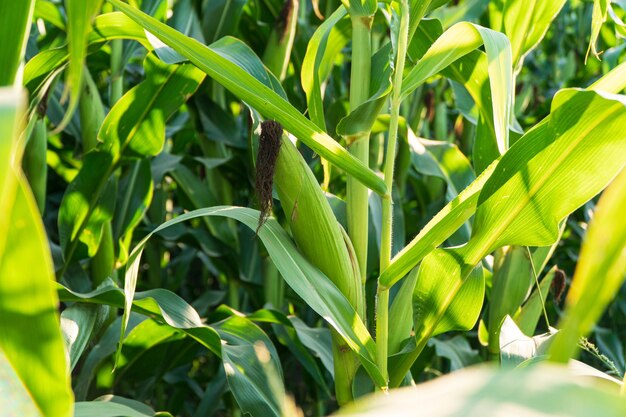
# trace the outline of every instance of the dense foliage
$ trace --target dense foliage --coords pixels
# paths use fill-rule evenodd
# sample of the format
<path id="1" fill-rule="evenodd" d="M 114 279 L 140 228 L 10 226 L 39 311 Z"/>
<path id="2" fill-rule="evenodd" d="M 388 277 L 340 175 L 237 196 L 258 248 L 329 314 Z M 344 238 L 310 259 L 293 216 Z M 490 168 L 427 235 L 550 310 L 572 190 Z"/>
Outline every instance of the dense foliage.
<path id="1" fill-rule="evenodd" d="M 26 0 L 0 3 L 0 200 L 0 411 L 8 416 L 255 416 L 398 415 L 512 415 L 523 410 L 541 415 L 623 415 L 626 332 L 626 224 L 622 208 L 626 203 L 626 52 L 626 3 L 622 0 L 407 0 L 378 2 L 374 0 Z"/>

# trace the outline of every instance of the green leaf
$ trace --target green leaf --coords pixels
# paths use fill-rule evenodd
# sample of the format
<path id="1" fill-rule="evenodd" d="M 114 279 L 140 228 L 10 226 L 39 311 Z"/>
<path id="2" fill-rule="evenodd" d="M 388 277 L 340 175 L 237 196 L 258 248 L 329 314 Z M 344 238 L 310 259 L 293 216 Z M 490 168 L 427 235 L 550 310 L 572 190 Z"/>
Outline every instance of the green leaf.
<path id="1" fill-rule="evenodd" d="M 113 162 L 112 156 L 106 152 L 97 151 L 88 153 L 83 162 L 83 166 L 74 180 L 66 190 L 59 211 L 58 223 L 60 243 L 63 250 L 66 263 L 89 256 L 94 256 L 99 246 L 102 234 L 103 225 L 112 219 L 114 209 L 116 190 L 115 182 L 109 179 Z"/>
<path id="2" fill-rule="evenodd" d="M 592 19 L 591 33 L 588 50 L 585 58 L 585 62 L 590 52 L 599 60 L 599 53 L 597 50 L 597 43 L 602 26 L 606 22 L 609 8 L 610 8 L 610 0 L 594 0 Z"/>
<path id="3" fill-rule="evenodd" d="M 136 362 L 140 361 L 142 356 L 147 353 L 151 349 L 162 343 L 183 339 L 186 335 L 174 327 L 162 323 L 154 319 L 145 319 L 129 331 L 124 342 L 116 370 L 117 374 L 116 379 L 121 380 L 126 378 L 125 370 L 133 366 Z M 115 352 L 114 344 L 109 352 L 109 355 Z M 149 369 L 153 370 L 153 364 L 149 362 Z"/>
<path id="4" fill-rule="evenodd" d="M 334 371 L 331 347 L 331 340 L 330 331 L 326 328 L 311 328 L 295 316 L 287 317 L 281 311 L 263 309 L 265 310 L 258 310 L 247 316 L 251 320 L 257 322 L 272 323 L 272 328 L 279 342 L 288 348 L 323 391 L 325 394 L 330 395 L 326 381 L 310 350 L 316 353 L 331 375 Z"/>
<path id="5" fill-rule="evenodd" d="M 98 307 L 76 304 L 64 310 L 61 314 L 61 329 L 66 346 L 67 351 L 69 352 L 70 366 L 70 370 L 73 370 L 89 341 L 95 326 L 98 313 Z"/>
<path id="6" fill-rule="evenodd" d="M 130 249 L 133 232 L 141 220 L 150 205 L 153 195 L 154 183 L 152 178 L 150 160 L 144 158 L 143 160 L 135 162 L 129 172 L 121 179 L 119 188 L 121 191 L 118 196 L 115 213 L 113 220 L 113 226 L 114 236 L 118 243 L 120 252 L 119 256 L 119 260 L 122 264 L 126 263 Z"/>
<path id="7" fill-rule="evenodd" d="M 16 415 L 27 417 L 42 417 L 41 411 L 37 407 L 32 398 L 6 357 L 0 348 L 0 405 L 4 413 L 8 415 Z"/>
<path id="8" fill-rule="evenodd" d="M 260 237 L 282 276 L 296 293 L 306 301 L 308 305 L 328 322 L 341 336 L 352 350 L 358 354 L 363 365 L 377 384 L 384 385 L 384 381 L 375 364 L 375 344 L 365 326 L 358 317 L 354 309 L 345 297 L 330 280 L 300 254 L 287 234 L 273 219 L 269 219 L 259 231 Z M 145 237 L 135 248 L 130 256 L 125 279 L 125 298 L 124 319 L 122 328 L 124 331 L 132 304 L 142 253 L 147 241 L 154 233 L 184 221 L 204 216 L 216 216 L 234 218 L 253 230 L 257 228 L 259 212 L 251 209 L 236 207 L 212 207 L 189 212 L 162 224 Z"/>
<path id="9" fill-rule="evenodd" d="M 135 154 L 142 156 L 155 156 L 162 150 L 165 137 L 165 122 L 196 90 L 204 78 L 204 74 L 193 66 L 189 64 L 175 65 L 168 65 L 163 63 L 151 54 L 146 59 L 144 64 L 145 68 L 146 79 L 129 91 L 117 102 L 105 119 L 99 133 L 99 139 L 103 142 L 102 148 L 112 154 L 116 161 L 127 147 Z"/>
<path id="10" fill-rule="evenodd" d="M 30 399 L 43 415 L 65 416 L 70 414 L 73 399 L 57 311 L 58 301 L 52 286 L 54 280 L 53 265 L 47 238 L 37 205 L 19 168 L 21 164 L 17 141 L 24 99 L 21 89 L 0 89 L 0 190 L 0 209 L 4 214 L 0 220 L 0 298 L 0 350 L 3 362 L 7 363 L 29 393 Z M 12 398 L 0 394 L 0 410 L 13 409 Z M 26 413 L 29 407 L 25 406 Z"/>
<path id="11" fill-rule="evenodd" d="M 543 308 L 546 302 L 547 297 L 550 292 L 551 286 L 558 268 L 554 267 L 544 276 L 539 285 L 540 291 L 535 287 L 535 288 L 528 299 L 519 311 L 514 317 L 514 319 L 517 325 L 523 333 L 529 336 L 533 335 L 542 314 Z M 562 271 L 558 271 L 559 273 L 564 275 Z"/>
<path id="12" fill-rule="evenodd" d="M 56 27 L 62 30 L 66 29 L 65 17 L 62 15 L 61 11 L 53 2 L 46 0 L 40 0 L 35 2 L 34 16 L 36 20 L 39 18 L 49 22 Z"/>
<path id="13" fill-rule="evenodd" d="M 347 172 L 379 194 L 385 194 L 387 191 L 383 180 L 349 153 L 312 122 L 304 117 L 299 111 L 273 91 L 237 65 L 210 48 L 193 39 L 189 38 L 143 13 L 117 0 L 108 0 L 135 21 L 141 24 L 163 42 L 171 47 L 237 96 L 265 116 L 276 120 L 319 155 Z"/>
<path id="14" fill-rule="evenodd" d="M 460 412 L 465 417 L 520 415 L 546 417 L 555 415 L 571 417 L 586 417 L 592 415 L 600 415 L 608 417 L 618 417 L 626 414 L 626 404 L 616 391 L 603 384 L 582 384 L 575 379 L 575 374 L 563 367 L 545 366 L 536 366 L 513 371 L 486 367 L 477 367 L 447 375 L 417 386 L 393 390 L 388 396 L 372 395 L 341 410 L 339 415 L 364 417 L 385 415 L 391 417 L 397 417 L 411 415 L 408 410 L 417 410 L 431 416 L 446 417 L 458 416 Z"/>
<path id="15" fill-rule="evenodd" d="M 65 77 L 67 93 L 69 91 L 69 101 L 68 108 L 62 120 L 57 128 L 58 131 L 64 129 L 71 119 L 78 104 L 80 93 L 82 89 L 84 64 L 87 51 L 87 43 L 88 35 L 92 27 L 92 21 L 99 10 L 103 0 L 65 0 L 64 2 L 67 15 L 68 51 L 69 51 L 69 66 Z"/>
<path id="16" fill-rule="evenodd" d="M 484 272 L 482 266 L 478 265 L 472 271 L 461 287 L 459 291 L 454 297 L 450 305 L 439 322 L 432 336 L 435 336 L 450 331 L 469 331 L 474 327 L 481 313 L 485 292 L 485 285 Z M 419 278 L 418 283 L 414 290 L 413 296 L 414 310 L 419 302 L 416 296 L 418 292 L 426 292 Z M 416 315 L 414 315 L 414 323 L 419 323 Z M 424 284 L 430 281 L 427 279 L 423 279 Z M 422 311 L 426 307 L 420 306 Z M 429 304 L 433 300 L 428 300 Z"/>
<path id="17" fill-rule="evenodd" d="M 415 331 L 417 343 L 416 353 L 399 365 L 392 380 L 396 384 L 400 382 L 413 360 L 422 349 L 475 265 L 489 253 L 500 247 L 508 245 L 541 246 L 551 245 L 558 238 L 560 221 L 599 192 L 624 167 L 626 151 L 626 133 L 621 127 L 626 121 L 626 103 L 621 96 L 572 89 L 559 92 L 554 98 L 551 115 L 520 139 L 501 159 L 480 193 L 471 239 L 465 246 L 444 250 L 436 249 L 423 260 L 422 268 L 427 268 L 428 283 L 423 284 L 428 290 L 420 294 L 421 303 L 432 306 L 432 296 L 437 300 L 435 307 L 413 314 L 420 314 L 421 320 Z"/>
<path id="18" fill-rule="evenodd" d="M 86 402 L 76 402 L 74 409 L 74 417 L 117 417 L 121 416 L 130 417 L 151 417 L 155 415 L 154 411 L 141 402 L 115 396 L 109 395 Z"/>
<path id="19" fill-rule="evenodd" d="M 579 260 L 566 301 L 565 317 L 558 327 L 562 329 L 550 353 L 554 361 L 565 361 L 576 354 L 578 338 L 589 333 L 608 305 L 618 292 L 626 276 L 626 222 L 623 217 L 623 209 L 626 202 L 626 169 L 620 174 L 603 194 L 598 204 L 581 249 Z M 602 169 L 607 169 L 605 164 Z"/>
<path id="20" fill-rule="evenodd" d="M 441 141 L 435 141 L 419 138 L 409 129 L 408 134 L 408 142 L 411 152 L 411 161 L 415 169 L 419 172 L 425 175 L 437 177 L 443 179 L 446 183 L 446 200 L 449 201 L 457 197 L 460 191 L 464 190 L 468 186 L 476 179 L 474 172 L 469 161 L 463 154 L 455 144 Z"/>
<path id="21" fill-rule="evenodd" d="M 204 77 L 203 73 L 190 64 L 174 65 L 163 64 L 152 54 L 145 59 L 146 79 L 128 92 L 116 103 L 105 119 L 100 129 L 99 138 L 102 142 L 97 151 L 88 153 L 77 176 L 67 189 L 62 202 L 58 217 L 60 241 L 64 252 L 66 265 L 77 259 L 94 256 L 99 247 L 103 225 L 112 219 L 115 204 L 116 184 L 112 175 L 123 155 L 130 156 L 138 155 L 151 156 L 158 154 L 162 148 L 165 140 L 165 122 L 187 99 L 198 87 Z"/>
<path id="22" fill-rule="evenodd" d="M 485 253 L 506 245 L 543 246 L 551 245 L 558 238 L 560 221 L 603 189 L 624 165 L 626 152 L 626 134 L 621 127 L 626 120 L 626 101 L 622 96 L 572 89 L 565 89 L 556 94 L 552 104 L 551 116 L 528 133 L 516 143 L 516 150 L 509 152 L 503 157 L 481 192 L 475 219 L 472 239 L 480 243 Z"/>
<path id="23" fill-rule="evenodd" d="M 243 69 L 258 80 L 271 89 L 282 98 L 286 101 L 287 96 L 277 77 L 270 71 L 266 68 L 260 59 L 249 46 L 240 40 L 229 36 L 221 39 L 210 45 L 211 50 Z"/>
<path id="24" fill-rule="evenodd" d="M 369 132 L 374 124 L 379 113 L 386 101 L 392 89 L 391 79 L 392 71 L 392 47 L 391 43 L 387 43 L 376 52 L 372 58 L 370 84 L 370 97 L 349 113 L 346 117 L 342 118 L 336 128 L 338 134 L 344 136 L 357 136 L 365 134 Z"/>
<path id="25" fill-rule="evenodd" d="M 465 22 L 461 22 L 453 26 L 437 39 L 404 79 L 402 87 L 402 96 L 406 97 L 430 77 L 440 72 L 457 60 L 484 45 L 487 56 L 495 137 L 498 151 L 501 155 L 509 148 L 509 132 L 508 125 L 511 115 L 514 94 L 513 83 L 511 47 L 507 37 L 502 34 L 480 26 Z"/>
<path id="26" fill-rule="evenodd" d="M 494 118 L 494 102 L 491 96 L 491 71 L 489 65 L 490 60 L 487 54 L 478 50 L 474 50 L 457 59 L 449 65 L 441 70 L 441 74 L 463 85 L 470 95 L 479 111 L 478 128 L 475 137 L 473 153 L 473 162 L 476 173 L 481 173 L 495 159 L 500 155 L 496 130 L 498 125 Z M 409 46 L 409 55 L 415 60 L 422 57 L 442 35 L 443 29 L 440 22 L 436 20 L 424 19 L 417 28 L 419 33 L 413 40 Z"/>
<path id="27" fill-rule="evenodd" d="M 421 261 L 428 254 L 440 245 L 465 223 L 475 212 L 480 192 L 483 186 L 492 174 L 496 166 L 495 162 L 454 199 L 435 215 L 413 240 L 393 258 L 388 268 L 382 272 L 379 279 L 380 285 L 390 288 Z"/>
<path id="28" fill-rule="evenodd" d="M 493 163 L 471 184 L 456 198 L 446 205 L 419 233 L 404 249 L 393 258 L 388 268 L 383 271 L 379 278 L 380 285 L 389 288 L 416 266 L 428 253 L 441 244 L 450 236 L 467 220 L 474 214 L 479 194 L 483 186 L 492 174 L 499 160 Z M 608 93 L 617 93 L 626 88 L 626 63 L 617 67 L 601 78 L 589 87 L 588 91 L 604 91 Z M 551 116 L 549 116 L 536 128 L 543 129 L 543 124 L 549 122 Z M 585 122 L 581 122 L 582 127 Z"/>
<path id="29" fill-rule="evenodd" d="M 226 377 L 231 390 L 243 413 L 255 416 L 274 416 L 279 417 L 284 415 L 284 405 L 285 395 L 278 355 L 272 343 L 265 333 L 247 318 L 232 316 L 224 321 L 213 325 L 225 342 L 222 346 L 222 355 Z"/>
<path id="30" fill-rule="evenodd" d="M 157 317 L 172 327 L 181 330 L 217 355 L 221 354 L 221 343 L 218 334 L 211 328 L 203 324 L 197 312 L 181 298 L 168 290 L 160 289 L 155 289 L 136 293 L 131 305 L 132 310 L 151 317 Z M 56 284 L 60 300 L 65 302 L 69 301 L 100 304 L 121 308 L 125 308 L 124 292 L 109 280 L 95 290 L 88 293 L 80 293 L 72 291 L 60 284 Z M 126 325 L 121 334 L 125 335 Z"/>
<path id="31" fill-rule="evenodd" d="M 514 67 L 519 71 L 523 63 L 524 57 L 541 42 L 551 24 L 565 4 L 566 0 L 543 1 L 539 0 L 509 0 L 505 2 L 503 14 L 503 24 L 504 32 L 511 41 L 512 54 Z"/>
<path id="32" fill-rule="evenodd" d="M 489 349 L 491 354 L 497 354 L 499 346 L 499 331 L 505 317 L 514 315 L 528 295 L 534 282 L 532 268 L 527 247 L 513 246 L 508 248 L 504 248 L 494 268 L 487 326 L 489 334 Z"/>
<path id="33" fill-rule="evenodd" d="M 309 118 L 319 127 L 325 130 L 326 126 L 323 107 L 322 86 L 329 76 L 337 56 L 350 40 L 349 34 L 351 29 L 349 20 L 343 18 L 347 15 L 347 11 L 343 5 L 338 7 L 336 11 L 319 25 L 310 39 L 307 46 L 306 54 L 302 63 L 301 78 L 302 87 L 306 95 Z"/>
<path id="34" fill-rule="evenodd" d="M 234 34 L 237 30 L 243 9 L 247 2 L 246 0 L 217 0 L 213 1 L 204 2 L 202 12 L 203 19 L 202 24 L 204 36 L 209 44 L 227 35 Z"/>
<path id="35" fill-rule="evenodd" d="M 5 86 L 10 86 L 14 84 L 18 75 L 18 70 L 23 60 L 34 8 L 36 2 L 33 0 L 25 0 L 21 1 L 3 1 L 0 5 L 0 38 L 2 41 L 0 44 L 0 87 Z"/>
<path id="36" fill-rule="evenodd" d="M 467 338 L 463 335 L 458 335 L 446 340 L 440 340 L 436 338 L 431 339 L 429 343 L 435 347 L 436 355 L 448 359 L 450 362 L 450 371 L 452 372 L 480 362 L 481 360 L 478 351 L 472 348 Z"/>

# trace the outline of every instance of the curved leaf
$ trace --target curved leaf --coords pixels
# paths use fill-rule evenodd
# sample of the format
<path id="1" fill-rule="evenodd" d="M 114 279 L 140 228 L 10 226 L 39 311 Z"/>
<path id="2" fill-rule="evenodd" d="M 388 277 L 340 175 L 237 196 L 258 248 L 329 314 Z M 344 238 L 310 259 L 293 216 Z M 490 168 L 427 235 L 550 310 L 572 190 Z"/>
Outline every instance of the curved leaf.
<path id="1" fill-rule="evenodd" d="M 396 368 L 394 383 L 398 383 L 433 333 L 448 307 L 476 264 L 490 252 L 504 245 L 545 246 L 552 244 L 558 238 L 560 221 L 599 192 L 626 165 L 626 132 L 622 127 L 626 120 L 626 100 L 621 96 L 571 89 L 559 92 L 554 99 L 551 115 L 519 140 L 501 159 L 480 193 L 471 239 L 465 246 L 444 250 L 435 250 L 424 259 L 422 268 L 428 268 L 430 287 L 419 295 L 419 303 L 426 305 L 433 299 L 437 299 L 436 308 L 423 310 L 419 327 L 415 329 L 417 344 L 416 352 Z"/>
<path id="2" fill-rule="evenodd" d="M 109 0 L 132 19 L 141 24 L 163 42 L 171 47 L 237 96 L 265 116 L 276 120 L 319 155 L 347 172 L 379 194 L 385 194 L 387 191 L 383 180 L 354 157 L 312 122 L 306 118 L 296 109 L 272 90 L 264 85 L 240 67 L 206 46 L 193 39 L 189 38 L 147 15 L 117 0 Z"/>
<path id="3" fill-rule="evenodd" d="M 306 301 L 308 305 L 328 322 L 346 342 L 353 351 L 358 354 L 363 366 L 380 387 L 386 384 L 375 364 L 375 344 L 366 328 L 349 302 L 331 281 L 300 254 L 285 231 L 273 219 L 269 219 L 260 230 L 258 234 L 282 276 L 296 293 Z M 131 310 L 142 252 L 148 240 L 154 233 L 181 222 L 195 218 L 206 216 L 216 216 L 234 218 L 254 230 L 258 227 L 259 211 L 245 208 L 224 206 L 201 209 L 184 214 L 162 224 L 144 238 L 131 253 L 125 279 L 125 298 L 124 319 L 122 329 L 124 330 Z"/>
<path id="4" fill-rule="evenodd" d="M 502 34 L 480 26 L 465 22 L 461 22 L 453 26 L 437 39 L 404 79 L 402 89 L 402 96 L 406 97 L 430 77 L 440 72 L 457 60 L 484 44 L 487 55 L 492 107 L 497 148 L 502 155 L 509 147 L 509 132 L 508 125 L 511 114 L 514 94 L 513 83 L 511 48 L 508 38 Z"/>
<path id="5" fill-rule="evenodd" d="M 387 43 L 376 52 L 372 58 L 370 84 L 370 97 L 349 113 L 346 117 L 342 118 L 336 128 L 338 134 L 344 136 L 357 136 L 365 134 L 369 132 L 374 124 L 379 113 L 386 101 L 392 89 L 391 77 L 392 73 L 392 47 L 391 43 Z"/>
<path id="6" fill-rule="evenodd" d="M 626 404 L 617 391 L 603 384 L 593 384 L 590 380 L 582 381 L 575 377 L 576 373 L 563 367 L 547 366 L 543 365 L 516 370 L 501 370 L 494 367 L 476 367 L 452 373 L 427 383 L 392 391 L 387 395 L 372 395 L 341 410 L 338 415 L 360 417 L 371 417 L 383 415 L 391 417 L 406 417 L 415 415 L 415 410 L 419 410 L 422 414 L 435 417 L 455 417 L 461 415 L 468 417 L 493 417 L 515 415 L 546 417 L 557 415 L 571 417 L 586 417 L 592 415 L 600 415 L 608 417 L 618 417 L 626 414 Z"/>

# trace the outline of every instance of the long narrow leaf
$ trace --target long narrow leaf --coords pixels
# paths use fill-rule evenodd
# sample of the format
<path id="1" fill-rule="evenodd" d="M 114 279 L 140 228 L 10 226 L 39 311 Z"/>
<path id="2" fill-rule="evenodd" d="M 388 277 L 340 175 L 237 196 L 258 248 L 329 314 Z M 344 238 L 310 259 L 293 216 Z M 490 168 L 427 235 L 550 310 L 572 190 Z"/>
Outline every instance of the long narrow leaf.
<path id="1" fill-rule="evenodd" d="M 301 297 L 341 335 L 351 349 L 357 353 L 364 367 L 377 384 L 384 386 L 385 382 L 375 364 L 375 344 L 368 331 L 349 302 L 331 281 L 300 254 L 285 231 L 273 219 L 269 219 L 259 231 L 259 235 L 282 276 L 297 294 Z M 234 218 L 254 230 L 258 227 L 259 211 L 238 207 L 212 207 L 189 212 L 162 224 L 143 239 L 135 248 L 131 254 L 125 280 L 125 304 L 122 330 L 125 329 L 133 301 L 142 252 L 148 240 L 153 234 L 178 223 L 195 218 L 206 216 L 216 216 Z"/>
<path id="2" fill-rule="evenodd" d="M 187 58 L 195 65 L 265 116 L 276 120 L 319 155 L 353 176 L 379 194 L 386 194 L 387 190 L 382 179 L 360 162 L 312 122 L 306 118 L 290 104 L 241 68 L 201 43 L 180 33 L 155 19 L 117 0 L 108 0 L 124 13 L 143 26 L 163 42 Z"/>

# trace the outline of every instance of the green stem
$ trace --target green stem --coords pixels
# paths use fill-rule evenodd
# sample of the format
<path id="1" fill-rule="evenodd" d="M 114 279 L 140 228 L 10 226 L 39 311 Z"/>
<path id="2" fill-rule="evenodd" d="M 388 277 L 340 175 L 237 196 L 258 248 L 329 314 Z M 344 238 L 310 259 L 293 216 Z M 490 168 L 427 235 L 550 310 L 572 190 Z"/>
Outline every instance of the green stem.
<path id="1" fill-rule="evenodd" d="M 371 31 L 372 17 L 357 16 L 352 18 L 353 35 L 352 42 L 352 56 L 350 98 L 350 111 L 354 110 L 369 98 L 369 93 L 371 66 Z M 347 211 L 348 233 L 353 244 L 361 273 L 361 280 L 364 286 L 366 280 L 368 239 L 368 189 L 356 179 L 350 176 L 347 182 Z M 348 138 L 348 151 L 367 166 L 369 158 L 369 133 Z"/>
<path id="2" fill-rule="evenodd" d="M 368 214 L 368 189 L 352 176 L 348 176 L 347 185 L 347 212 L 348 234 L 353 247 L 360 275 L 357 279 L 361 281 L 360 289 L 361 293 L 355 298 L 364 300 L 367 264 L 368 234 L 369 219 Z M 352 16 L 353 35 L 352 40 L 352 58 L 350 88 L 350 111 L 354 110 L 369 98 L 369 94 L 371 67 L 371 34 L 372 16 Z M 353 400 L 352 389 L 353 381 L 359 366 L 355 354 L 347 347 L 341 336 L 335 335 L 332 346 L 333 350 L 335 385 L 335 392 L 337 401 L 341 406 Z M 367 166 L 369 158 L 369 133 L 361 135 L 346 137 L 349 152 Z M 363 302 L 363 306 L 353 305 L 357 311 L 365 311 L 365 306 Z"/>
<path id="3" fill-rule="evenodd" d="M 391 192 L 393 184 L 394 169 L 401 98 L 402 78 L 404 70 L 408 38 L 408 27 L 409 13 L 407 0 L 401 0 L 401 13 L 400 30 L 398 36 L 398 46 L 394 79 L 389 133 L 385 155 L 385 161 L 384 176 L 385 184 L 390 192 L 387 197 L 382 199 L 382 230 L 380 254 L 380 271 L 384 270 L 389 266 L 391 258 L 392 240 L 393 214 Z M 377 363 L 384 378 L 388 379 L 387 361 L 388 353 L 388 325 L 389 303 L 389 289 L 379 288 L 377 301 L 376 328 Z"/>

